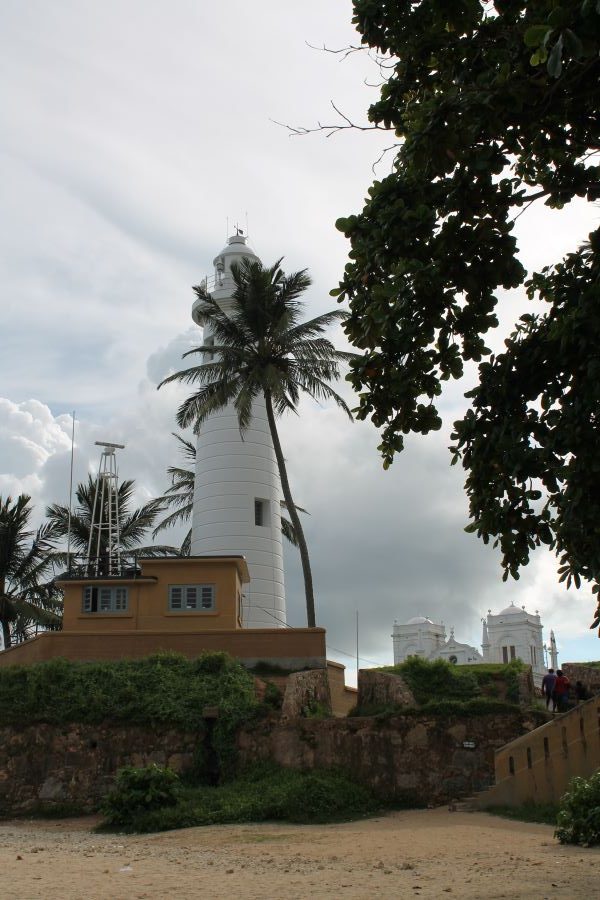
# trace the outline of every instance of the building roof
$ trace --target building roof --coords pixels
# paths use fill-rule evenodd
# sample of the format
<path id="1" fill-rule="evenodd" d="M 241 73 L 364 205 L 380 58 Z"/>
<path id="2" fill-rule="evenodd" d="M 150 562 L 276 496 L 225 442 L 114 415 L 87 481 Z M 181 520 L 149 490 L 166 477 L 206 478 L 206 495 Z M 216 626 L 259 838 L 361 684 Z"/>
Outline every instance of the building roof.
<path id="1" fill-rule="evenodd" d="M 428 617 L 418 616 L 410 619 L 404 624 L 408 625 L 423 624 L 435 624 Z"/>

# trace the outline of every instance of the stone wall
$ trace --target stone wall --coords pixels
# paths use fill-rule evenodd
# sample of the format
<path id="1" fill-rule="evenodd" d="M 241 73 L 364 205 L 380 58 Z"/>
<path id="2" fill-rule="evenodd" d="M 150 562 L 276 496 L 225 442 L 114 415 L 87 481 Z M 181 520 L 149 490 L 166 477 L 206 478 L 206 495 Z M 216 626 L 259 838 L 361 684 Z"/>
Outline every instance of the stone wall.
<path id="1" fill-rule="evenodd" d="M 309 671 L 293 673 L 288 676 L 281 710 L 282 718 L 293 718 L 313 715 L 321 713 L 331 715 L 331 698 L 327 670 L 309 670 Z"/>
<path id="2" fill-rule="evenodd" d="M 284 722 L 266 722 L 240 732 L 238 739 L 241 765 L 259 760 L 270 760 L 290 768 L 339 768 L 351 777 L 367 784 L 383 799 L 405 800 L 419 804 L 437 804 L 484 789 L 494 782 L 494 752 L 531 727 L 519 713 L 468 718 L 437 718 L 421 714 L 402 716 L 318 720 L 307 719 Z"/>
<path id="3" fill-rule="evenodd" d="M 87 811 L 96 809 L 101 799 L 112 786 L 117 769 L 127 765 L 142 766 L 152 764 L 167 765 L 178 772 L 192 766 L 195 749 L 202 738 L 197 734 L 187 734 L 159 727 L 123 726 L 112 724 L 97 726 L 72 724 L 63 726 L 39 724 L 26 727 L 0 726 L 0 814 L 7 815 L 32 811 L 41 806 L 55 806 L 72 807 Z"/>
<path id="4" fill-rule="evenodd" d="M 535 692 L 533 674 L 531 666 L 527 666 L 526 670 L 517 674 L 518 687 L 518 701 L 521 706 L 526 707 L 530 706 L 534 702 Z"/>
<path id="5" fill-rule="evenodd" d="M 386 673 L 375 670 L 365 670 L 361 669 L 358 673 L 358 692 L 357 705 L 362 708 L 371 706 L 386 707 L 408 706 L 413 707 L 417 706 L 413 693 L 400 675 L 393 673 Z"/>
<path id="6" fill-rule="evenodd" d="M 573 691 L 576 681 L 580 681 L 592 695 L 600 693 L 600 668 L 579 663 L 565 663 L 561 668 L 571 682 L 571 688 Z"/>
<path id="7" fill-rule="evenodd" d="M 265 759 L 292 768 L 339 768 L 349 776 L 370 786 L 382 799 L 434 805 L 484 789 L 493 782 L 494 751 L 532 727 L 519 713 L 468 718 L 438 718 L 416 713 L 404 716 L 334 719 L 266 719 L 241 731 L 238 736 L 239 766 Z M 181 772 L 194 764 L 194 752 L 205 736 L 166 729 L 105 724 L 101 726 L 82 725 L 11 727 L 0 727 L 0 816 L 31 812 L 42 806 L 69 806 L 85 811 L 94 810 L 112 784 L 117 770 L 126 765 L 144 766 L 155 762 Z"/>

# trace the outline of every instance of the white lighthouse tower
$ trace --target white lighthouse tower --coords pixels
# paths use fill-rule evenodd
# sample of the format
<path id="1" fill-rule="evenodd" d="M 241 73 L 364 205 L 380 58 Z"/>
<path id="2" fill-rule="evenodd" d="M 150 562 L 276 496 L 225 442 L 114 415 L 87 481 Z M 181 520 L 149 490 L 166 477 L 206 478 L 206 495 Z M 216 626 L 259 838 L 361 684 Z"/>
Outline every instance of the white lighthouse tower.
<path id="1" fill-rule="evenodd" d="M 252 422 L 241 438 L 237 416 L 232 404 L 203 422 L 198 434 L 191 544 L 191 555 L 242 555 L 246 558 L 251 579 L 243 605 L 243 625 L 247 628 L 285 627 L 286 616 L 281 527 L 281 485 L 263 398 L 255 401 Z M 206 281 L 206 289 L 225 313 L 231 312 L 234 286 L 230 265 L 245 258 L 259 260 L 243 234 L 238 233 L 228 239 L 226 246 L 214 260 L 215 275 Z M 209 322 L 205 323 L 202 299 L 197 299 L 193 305 L 192 316 L 195 322 L 204 328 L 204 345 L 214 344 Z"/>

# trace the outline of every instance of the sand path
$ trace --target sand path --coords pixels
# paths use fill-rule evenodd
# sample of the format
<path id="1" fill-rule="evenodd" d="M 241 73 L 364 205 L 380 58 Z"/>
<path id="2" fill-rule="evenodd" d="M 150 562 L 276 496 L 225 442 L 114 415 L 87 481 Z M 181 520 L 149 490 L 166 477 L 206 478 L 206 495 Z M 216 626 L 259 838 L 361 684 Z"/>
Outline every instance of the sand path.
<path id="1" fill-rule="evenodd" d="M 370 820 L 327 826 L 299 826 L 268 824 L 196 828 L 143 836 L 99 835 L 89 833 L 96 820 L 9 822 L 0 825 L 1 897 L 5 900 L 126 900 L 133 898 L 237 898 L 245 900 L 294 900 L 341 897 L 349 900 L 379 898 L 508 898 L 590 900 L 600 897 L 600 850 L 563 847 L 554 840 L 552 827 L 507 821 L 481 813 L 452 813 L 445 809 L 397 812 Z"/>

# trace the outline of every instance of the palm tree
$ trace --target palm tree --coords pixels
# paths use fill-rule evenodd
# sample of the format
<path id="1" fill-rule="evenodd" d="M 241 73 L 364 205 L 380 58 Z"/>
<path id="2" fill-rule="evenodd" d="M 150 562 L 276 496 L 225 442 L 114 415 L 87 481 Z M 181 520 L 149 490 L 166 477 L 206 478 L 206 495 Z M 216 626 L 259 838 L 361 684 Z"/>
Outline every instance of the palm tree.
<path id="1" fill-rule="evenodd" d="M 352 420 L 352 414 L 344 400 L 331 388 L 329 381 L 339 379 L 339 363 L 355 355 L 338 351 L 323 335 L 325 328 L 346 317 L 342 310 L 333 310 L 306 322 L 300 322 L 303 304 L 299 297 L 312 283 L 305 269 L 287 276 L 280 268 L 281 259 L 268 269 L 260 261 L 244 259 L 240 265 L 232 264 L 231 271 L 235 285 L 231 314 L 225 313 L 204 287 L 195 287 L 194 291 L 203 304 L 203 317 L 214 339 L 214 345 L 195 348 L 184 355 L 207 352 L 215 355 L 217 359 L 174 373 L 160 384 L 179 381 L 200 386 L 178 409 L 177 420 L 181 427 L 192 425 L 197 431 L 210 415 L 233 402 L 242 436 L 251 421 L 255 399 L 263 397 L 280 476 L 283 494 L 298 542 L 303 571 L 309 628 L 316 625 L 313 585 L 309 557 L 302 526 L 292 498 L 286 467 L 275 419 L 289 409 L 296 413 L 301 391 L 317 400 L 332 399 Z"/>
<path id="2" fill-rule="evenodd" d="M 164 508 L 162 500 L 153 500 L 138 508 L 132 509 L 132 503 L 135 486 L 134 480 L 124 480 L 118 486 L 118 499 L 120 518 L 120 548 L 125 551 L 136 551 L 139 555 L 152 556 L 161 556 L 176 553 L 176 548 L 165 546 L 140 546 L 144 537 Z M 57 536 L 64 537 L 68 536 L 70 520 L 70 545 L 76 555 L 87 555 L 94 512 L 94 501 L 96 489 L 96 480 L 89 474 L 87 482 L 83 482 L 78 485 L 75 494 L 78 504 L 70 516 L 68 506 L 55 504 L 47 508 L 46 514 Z M 102 531 L 101 538 L 100 557 L 108 552 L 106 531 Z M 96 511 L 96 525 L 100 514 L 100 505 Z M 103 516 L 108 514 L 105 506 Z"/>
<path id="3" fill-rule="evenodd" d="M 32 513 L 29 496 L 22 494 L 13 502 L 10 496 L 4 500 L 0 496 L 0 621 L 5 649 L 11 646 L 15 638 L 18 642 L 30 636 L 33 628 L 56 629 L 61 627 L 61 593 L 49 579 L 57 559 L 54 541 L 56 536 L 52 525 L 46 523 L 35 532 L 29 530 L 29 523 Z"/>
<path id="4" fill-rule="evenodd" d="M 192 515 L 193 507 L 196 449 L 195 445 L 180 435 L 173 433 L 173 437 L 181 444 L 180 448 L 185 458 L 192 464 L 190 468 L 172 466 L 167 469 L 167 473 L 171 478 L 171 485 L 159 499 L 161 503 L 173 510 L 154 528 L 153 537 L 157 536 L 160 532 L 174 526 L 179 523 L 188 522 Z M 292 522 L 282 515 L 281 520 L 282 536 L 294 546 L 299 546 Z M 191 547 L 191 528 L 185 536 L 180 549 L 181 555 L 189 555 Z M 306 513 L 305 509 L 297 505 L 296 509 L 300 512 Z M 286 510 L 287 506 L 285 501 L 281 501 L 281 507 Z"/>

